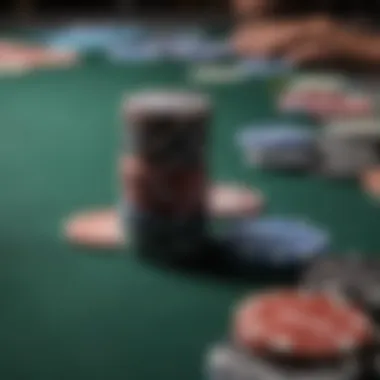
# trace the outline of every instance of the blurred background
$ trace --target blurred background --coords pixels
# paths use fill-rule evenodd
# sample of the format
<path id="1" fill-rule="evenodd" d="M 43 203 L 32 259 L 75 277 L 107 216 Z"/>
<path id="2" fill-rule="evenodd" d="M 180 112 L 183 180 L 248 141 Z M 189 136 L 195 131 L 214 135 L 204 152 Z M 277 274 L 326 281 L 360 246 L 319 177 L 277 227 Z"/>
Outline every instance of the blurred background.
<path id="1" fill-rule="evenodd" d="M 228 14 L 229 5 L 227 0 L 162 0 L 158 1 L 146 0 L 98 0 L 95 2 L 91 2 L 84 0 L 59 0 L 55 1 L 45 0 L 2 0 L 0 6 L 0 10 L 4 21 L 9 21 L 10 17 L 14 21 L 38 21 L 44 18 L 56 18 L 89 16 L 102 17 L 118 17 L 143 16 L 153 14 L 167 16 L 171 14 L 176 14 L 203 13 L 211 11 L 223 15 Z"/>

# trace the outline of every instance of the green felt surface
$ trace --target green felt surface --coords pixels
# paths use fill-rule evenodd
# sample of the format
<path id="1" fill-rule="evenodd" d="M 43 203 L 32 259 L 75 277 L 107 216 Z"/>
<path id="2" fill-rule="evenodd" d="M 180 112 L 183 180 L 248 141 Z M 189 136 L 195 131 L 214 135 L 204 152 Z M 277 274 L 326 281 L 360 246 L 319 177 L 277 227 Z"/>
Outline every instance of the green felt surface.
<path id="1" fill-rule="evenodd" d="M 60 236 L 61 221 L 75 210 L 114 203 L 116 197 L 115 161 L 119 145 L 119 106 L 123 94 L 144 87 L 176 86 L 189 87 L 194 86 L 186 80 L 189 66 L 176 64 L 150 64 L 119 67 L 98 61 L 71 70 L 40 72 L 18 78 L 4 78 L 0 80 L 0 176 L 1 180 L 0 201 L 0 306 L 0 378 L 6 380 L 64 380 L 68 379 L 137 380 L 159 379 L 174 380 L 193 380 L 201 378 L 203 355 L 209 344 L 225 336 L 231 307 L 240 297 L 259 286 L 254 282 L 244 282 L 205 275 L 186 275 L 141 263 L 128 251 L 122 256 L 93 254 L 71 247 Z M 360 249 L 375 253 L 380 250 L 380 236 L 378 229 L 380 209 L 373 206 L 353 183 L 334 182 L 315 177 L 301 177 L 260 172 L 244 167 L 239 153 L 233 142 L 235 132 L 242 126 L 255 120 L 284 120 L 276 114 L 273 96 L 277 85 L 275 80 L 253 78 L 243 84 L 205 86 L 204 90 L 213 96 L 216 109 L 210 153 L 210 162 L 213 178 L 221 180 L 240 180 L 260 188 L 268 199 L 270 214 L 304 215 L 332 230 L 334 250 Z"/>

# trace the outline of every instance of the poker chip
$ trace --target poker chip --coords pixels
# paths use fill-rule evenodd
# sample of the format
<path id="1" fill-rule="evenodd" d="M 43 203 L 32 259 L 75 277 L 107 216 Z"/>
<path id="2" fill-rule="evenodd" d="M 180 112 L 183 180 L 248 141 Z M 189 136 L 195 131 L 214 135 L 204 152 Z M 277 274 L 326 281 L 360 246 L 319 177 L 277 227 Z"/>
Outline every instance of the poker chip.
<path id="1" fill-rule="evenodd" d="M 248 268 L 262 265 L 273 267 L 282 267 L 304 265 L 314 258 L 325 253 L 329 245 L 329 234 L 324 230 L 316 226 L 312 225 L 301 219 L 291 218 L 284 218 L 265 217 L 257 219 L 247 218 L 237 222 L 226 232 L 224 240 L 231 248 L 232 253 L 229 259 L 235 266 Z"/>
<path id="2" fill-rule="evenodd" d="M 162 43 L 147 41 L 141 41 L 134 44 L 127 44 L 120 42 L 116 44 L 110 45 L 107 49 L 107 55 L 109 59 L 115 63 L 134 62 L 149 62 L 161 60 L 165 58 L 165 48 Z"/>
<path id="3" fill-rule="evenodd" d="M 380 126 L 378 120 L 374 118 L 370 117 L 368 118 L 359 118 L 352 120 L 344 120 L 327 123 L 324 128 L 324 134 L 329 136 L 340 137 L 360 138 L 375 139 L 380 139 Z"/>
<path id="4" fill-rule="evenodd" d="M 242 349 L 229 342 L 223 342 L 214 345 L 207 350 L 205 364 L 205 378 L 208 380 L 244 380 L 250 379 L 265 380 L 303 380 L 307 379 L 318 380 L 356 380 L 361 372 L 357 361 L 353 358 L 346 358 L 342 360 L 331 363 L 327 362 L 318 362 L 317 364 L 303 365 L 293 365 L 289 363 L 282 364 L 277 361 L 255 355 Z"/>
<path id="5" fill-rule="evenodd" d="M 189 81 L 204 84 L 221 84 L 219 85 L 234 83 L 239 83 L 247 77 L 246 73 L 239 65 L 231 64 L 207 63 L 195 65 L 189 71 Z"/>
<path id="6" fill-rule="evenodd" d="M 344 106 L 342 111 L 341 109 L 341 115 L 345 114 L 346 116 L 351 117 L 370 117 L 374 112 L 374 105 L 372 100 L 369 96 L 361 94 L 357 94 L 348 94 L 344 101 Z"/>
<path id="7" fill-rule="evenodd" d="M 379 200 L 380 198 L 380 166 L 378 167 L 371 167 L 363 171 L 360 176 L 361 185 L 366 194 L 368 194 L 372 199 Z"/>
<path id="8" fill-rule="evenodd" d="M 280 97 L 279 104 L 279 109 L 282 111 L 306 111 L 308 108 L 308 104 L 309 104 L 307 95 L 303 95 L 302 93 L 297 93 L 293 94 L 293 93 L 289 94 L 283 95 Z"/>
<path id="9" fill-rule="evenodd" d="M 304 169 L 312 167 L 317 162 L 316 139 L 315 132 L 304 127 L 293 127 L 284 125 L 275 127 L 270 125 L 266 127 L 254 126 L 243 129 L 237 136 L 237 142 L 243 151 L 247 164 L 270 169 Z"/>
<path id="10" fill-rule="evenodd" d="M 272 125 L 268 124 L 263 126 L 257 125 L 248 126 L 238 133 L 237 140 L 238 145 L 244 149 L 258 149 L 262 147 L 275 149 L 284 147 L 293 149 L 295 148 L 307 146 L 308 147 L 313 145 L 315 141 L 315 132 L 302 126 L 298 127 L 293 127 L 289 125 Z"/>
<path id="11" fill-rule="evenodd" d="M 87 25 L 71 25 L 67 27 L 59 28 L 54 32 L 50 32 L 44 39 L 46 44 L 54 48 L 65 49 L 72 49 L 84 52 L 95 50 L 103 50 L 117 41 L 123 41 L 124 45 L 141 39 L 148 34 L 148 30 L 138 25 L 129 25 L 125 26 L 113 25 Z"/>
<path id="12" fill-rule="evenodd" d="M 22 75 L 27 74 L 32 71 L 32 67 L 29 63 L 17 61 L 12 59 L 13 60 L 0 60 L 0 75 L 1 77 L 6 76 L 18 76 Z"/>
<path id="13" fill-rule="evenodd" d="M 226 41 L 213 41 L 200 36 L 190 36 L 184 39 L 180 37 L 169 41 L 167 48 L 170 57 L 175 59 L 191 61 L 203 61 L 223 59 L 232 56 L 232 46 Z"/>
<path id="14" fill-rule="evenodd" d="M 265 203 L 263 195 L 256 190 L 252 190 L 245 186 L 230 184 L 216 184 L 211 187 L 208 192 L 208 200 L 207 207 L 210 216 L 216 218 L 234 218 L 260 214 L 259 213 L 263 208 Z"/>
<path id="15" fill-rule="evenodd" d="M 327 74 L 306 74 L 304 75 L 298 75 L 290 80 L 287 86 L 287 92 L 292 93 L 300 93 L 302 94 L 310 92 L 317 92 L 322 94 L 341 93 L 345 91 L 347 85 L 347 81 L 345 77 L 338 74 L 331 75 Z"/>
<path id="16" fill-rule="evenodd" d="M 115 209 L 101 209 L 99 210 L 94 210 L 84 211 L 73 215 L 64 223 L 64 234 L 67 241 L 75 245 L 96 249 L 108 249 L 121 248 L 125 247 L 128 242 L 128 237 L 126 229 L 122 227 L 119 218 L 119 216 Z"/>
<path id="17" fill-rule="evenodd" d="M 380 315 L 380 262 L 376 259 L 363 257 L 362 255 L 357 255 L 345 254 L 347 255 L 335 257 L 335 256 L 322 258 L 313 262 L 303 275 L 300 282 L 301 287 L 305 289 L 326 291 L 328 293 L 340 294 L 342 297 L 359 304 L 375 319 L 379 319 Z"/>
<path id="18" fill-rule="evenodd" d="M 320 153 L 319 170 L 323 175 L 334 178 L 358 178 L 368 167 L 372 167 L 378 163 L 377 147 L 373 140 L 369 139 L 360 139 L 351 137 L 330 135 L 327 131 L 323 133 L 318 140 L 318 148 Z"/>
<path id="19" fill-rule="evenodd" d="M 251 58 L 249 59 L 244 59 L 239 62 L 238 66 L 243 73 L 248 76 L 252 75 L 269 76 L 277 75 L 287 73 L 293 69 L 291 63 L 284 60 L 274 60 L 255 58 Z"/>
<path id="20" fill-rule="evenodd" d="M 380 324 L 380 263 L 376 258 L 371 258 L 355 255 L 347 255 L 336 257 L 324 258 L 317 260 L 306 270 L 301 279 L 300 284 L 300 288 L 310 291 L 322 291 L 328 294 L 334 294 L 349 301 L 360 307 L 371 319 L 376 330 L 375 347 L 369 345 L 368 349 L 367 358 L 362 358 L 365 362 L 379 351 L 379 343 L 380 341 L 378 333 Z"/>
<path id="21" fill-rule="evenodd" d="M 363 312 L 338 297 L 334 297 L 321 293 L 316 293 L 290 289 L 271 291 L 248 298 L 239 305 L 234 316 L 233 331 L 233 336 L 235 344 L 250 351 L 270 355 L 277 355 L 290 356 L 294 358 L 331 358 L 354 353 L 372 341 L 373 337 L 373 328 L 371 323 Z"/>

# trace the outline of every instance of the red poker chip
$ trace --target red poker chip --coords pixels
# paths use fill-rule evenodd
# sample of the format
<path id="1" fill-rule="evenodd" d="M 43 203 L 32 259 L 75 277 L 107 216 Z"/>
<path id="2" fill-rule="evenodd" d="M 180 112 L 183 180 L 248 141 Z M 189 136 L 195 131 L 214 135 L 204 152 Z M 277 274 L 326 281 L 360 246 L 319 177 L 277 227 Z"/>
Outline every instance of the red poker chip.
<path id="1" fill-rule="evenodd" d="M 286 355 L 296 358 L 306 358 L 311 359 L 330 358 L 353 352 L 371 341 L 373 333 L 371 324 L 366 316 L 359 310 L 337 298 L 318 293 L 308 293 L 295 290 L 281 290 L 281 291 L 265 293 L 248 299 L 238 308 L 234 320 L 234 330 L 233 334 L 235 343 L 239 346 L 257 353 L 277 355 Z"/>
<path id="2" fill-rule="evenodd" d="M 319 117 L 324 118 L 339 113 L 343 103 L 344 98 L 341 94 L 336 92 L 328 93 L 317 92 L 310 95 L 308 102 L 307 109 L 310 113 L 314 114 Z"/>
<path id="3" fill-rule="evenodd" d="M 373 106 L 372 101 L 369 97 L 365 96 L 350 96 L 350 95 L 345 98 L 343 109 L 344 108 L 343 112 L 348 115 L 351 116 L 366 116 L 370 115 L 373 111 Z"/>
<path id="4" fill-rule="evenodd" d="M 74 52 L 66 51 L 58 51 L 43 47 L 3 41 L 4 42 L 0 42 L 0 63 L 2 67 L 9 66 L 9 67 L 16 66 L 23 66 L 31 68 L 50 67 L 61 67 L 71 65 L 76 63 L 77 57 Z"/>

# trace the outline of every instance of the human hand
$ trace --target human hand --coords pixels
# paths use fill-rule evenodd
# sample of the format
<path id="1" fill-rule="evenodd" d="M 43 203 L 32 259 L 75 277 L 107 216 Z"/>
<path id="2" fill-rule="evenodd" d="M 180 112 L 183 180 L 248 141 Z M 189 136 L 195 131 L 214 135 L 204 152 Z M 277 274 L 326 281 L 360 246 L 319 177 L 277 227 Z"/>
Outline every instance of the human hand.
<path id="1" fill-rule="evenodd" d="M 233 37 L 233 43 L 238 54 L 245 56 L 257 56 L 267 58 L 275 56 L 287 59 L 297 65 L 319 62 L 344 61 L 372 63 L 371 61 L 380 62 L 380 37 L 374 36 L 326 18 L 315 17 L 313 18 L 284 21 L 268 21 L 240 28 Z"/>

